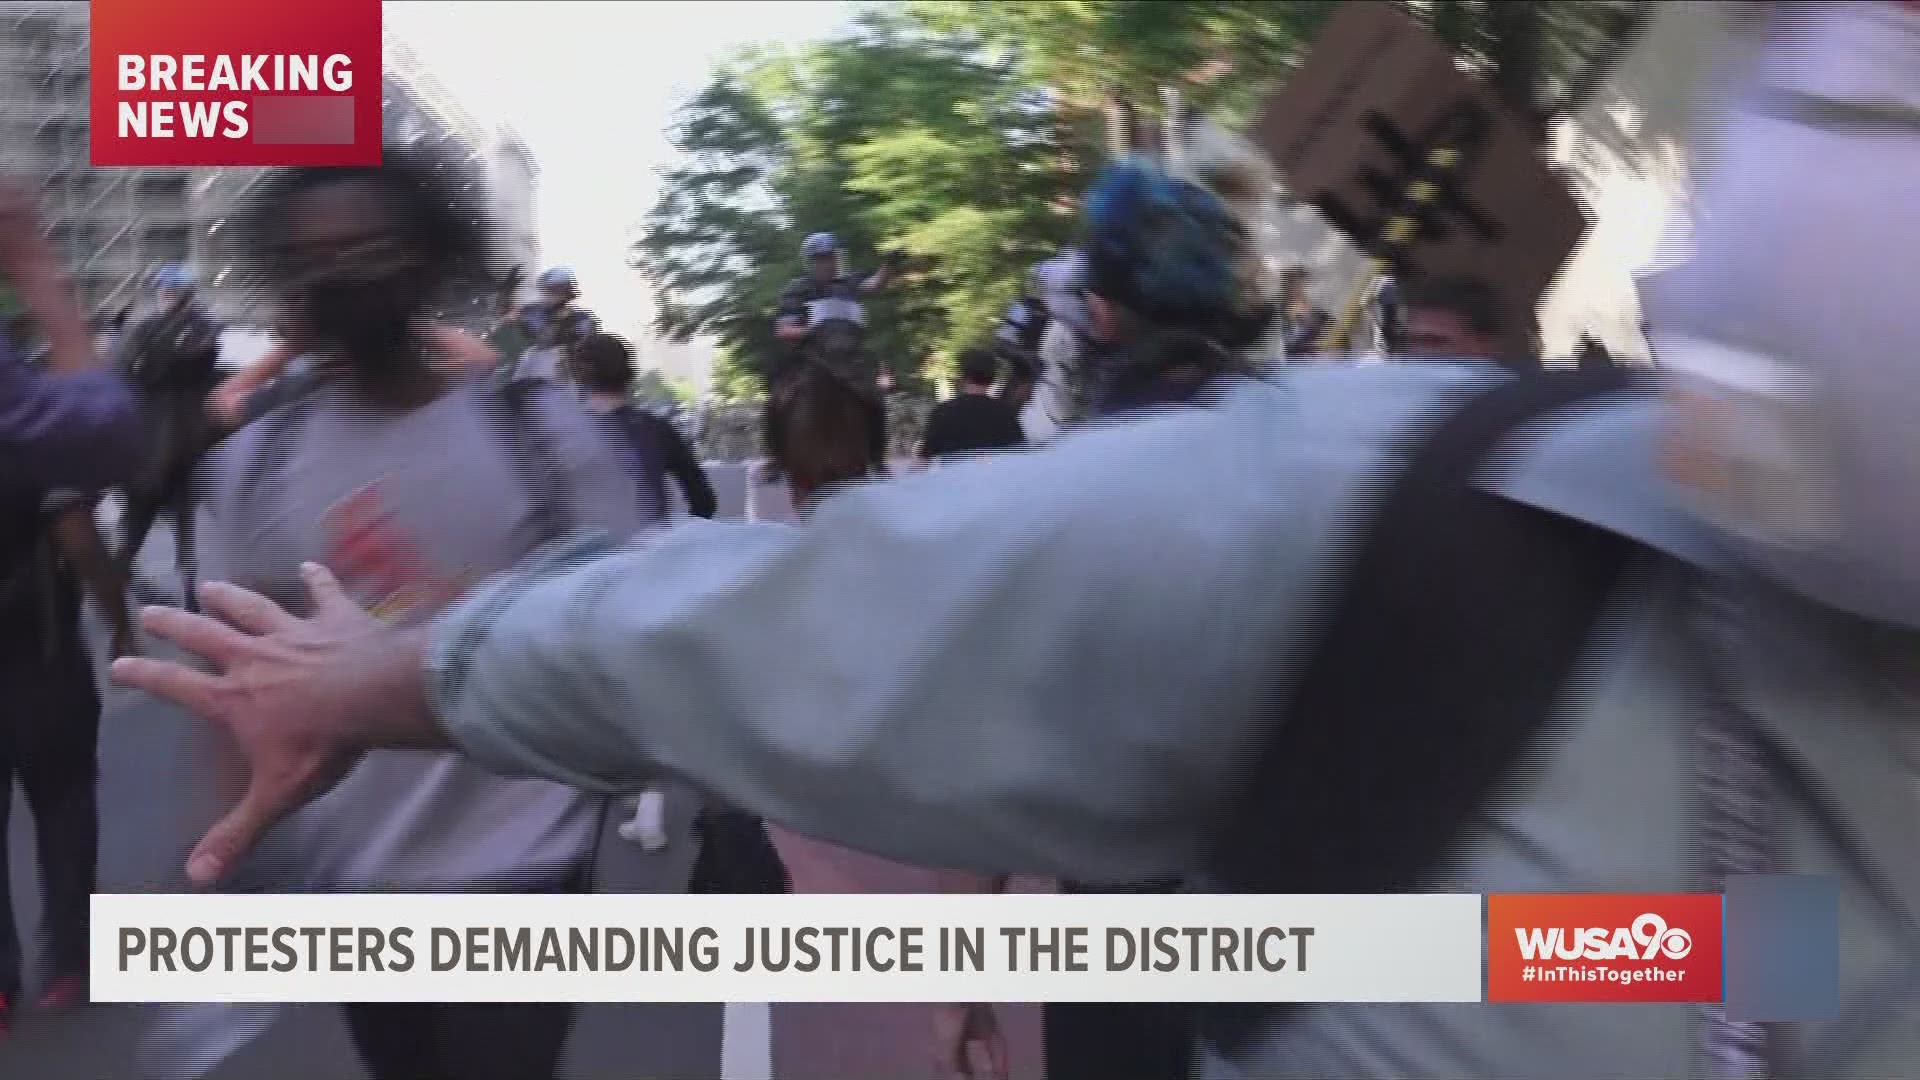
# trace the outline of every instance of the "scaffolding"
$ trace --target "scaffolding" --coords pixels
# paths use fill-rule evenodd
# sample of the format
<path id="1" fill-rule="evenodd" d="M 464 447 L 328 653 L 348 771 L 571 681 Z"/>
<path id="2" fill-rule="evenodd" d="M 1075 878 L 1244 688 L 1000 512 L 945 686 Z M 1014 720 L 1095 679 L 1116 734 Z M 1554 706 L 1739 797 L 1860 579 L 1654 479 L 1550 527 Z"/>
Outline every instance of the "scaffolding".
<path id="1" fill-rule="evenodd" d="M 46 234 L 69 267 L 83 303 L 89 311 L 106 312 L 128 307 L 139 298 L 146 275 L 162 262 L 191 262 L 195 243 L 194 219 L 189 204 L 189 169 L 95 169 L 89 162 L 89 17 L 87 4 L 0 2 L 0 124 L 0 166 L 39 184 Z"/>
<path id="2" fill-rule="evenodd" d="M 188 263 L 197 270 L 204 302 L 217 317 L 234 324 L 271 325 L 272 302 L 241 248 L 238 223 L 251 194 L 267 169 L 95 168 L 89 162 L 89 6 L 84 3 L 0 1 L 0 169 L 39 183 L 46 232 L 69 267 L 86 311 L 103 314 L 133 306 L 142 299 L 150 273 L 164 262 Z M 483 188 L 501 181 L 487 159 L 504 135 L 476 121 L 400 43 L 389 39 L 384 47 L 383 129 L 389 141 L 427 143 L 456 160 L 479 164 L 473 180 Z M 476 294 L 450 304 L 461 322 L 483 319 L 491 300 Z M 530 160 L 521 184 L 532 184 Z"/>

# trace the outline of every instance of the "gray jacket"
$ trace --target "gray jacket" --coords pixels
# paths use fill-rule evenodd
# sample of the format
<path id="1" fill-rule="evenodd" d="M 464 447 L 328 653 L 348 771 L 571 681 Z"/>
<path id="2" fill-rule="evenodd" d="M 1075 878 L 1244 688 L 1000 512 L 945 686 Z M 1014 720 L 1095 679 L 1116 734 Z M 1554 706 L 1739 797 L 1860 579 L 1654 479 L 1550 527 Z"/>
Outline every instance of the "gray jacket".
<path id="1" fill-rule="evenodd" d="M 1408 425 L 1502 376 L 1484 368 L 1426 364 L 1300 368 L 1242 386 L 1217 406 L 1094 428 L 1030 453 L 987 458 L 842 494 L 804 528 L 695 522 L 641 549 L 612 552 L 586 544 L 482 588 L 436 624 L 433 693 L 449 734 L 493 768 L 614 791 L 674 773 L 810 835 L 915 863 L 1095 880 L 1131 880 L 1193 872 L 1241 761 L 1258 745 L 1271 678 L 1297 669 L 1316 592 L 1344 563 Z M 1698 887 L 1688 755 L 1699 678 L 1679 622 L 1694 566 L 1729 571 L 1711 537 L 1678 510 L 1655 470 L 1657 403 L 1598 407 L 1516 436 L 1485 485 L 1509 498 L 1604 525 L 1664 553 L 1620 598 L 1563 703 L 1565 729 L 1485 812 L 1434 890 L 1681 892 Z M 1863 627 L 1763 586 L 1743 591 L 1749 635 L 1737 674 L 1740 690 L 1807 779 L 1779 796 L 1794 870 L 1830 875 L 1841 885 L 1843 1015 L 1793 1032 L 1790 1067 L 1823 1077 L 1911 1074 L 1920 1056 L 1920 851 L 1911 840 L 1920 792 L 1909 751 L 1920 728 L 1877 670 Z M 1255 1042 L 1244 1061 L 1207 1060 L 1212 1076 L 1677 1077 L 1699 1072 L 1691 1007 L 1473 1005 L 1312 1006 Z"/>

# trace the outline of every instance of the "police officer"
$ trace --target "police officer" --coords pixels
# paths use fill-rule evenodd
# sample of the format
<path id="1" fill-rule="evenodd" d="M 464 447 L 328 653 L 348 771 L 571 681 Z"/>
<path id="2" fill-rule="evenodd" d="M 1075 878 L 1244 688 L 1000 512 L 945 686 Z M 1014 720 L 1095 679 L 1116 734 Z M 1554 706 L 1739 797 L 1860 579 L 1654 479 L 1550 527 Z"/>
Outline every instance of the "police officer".
<path id="1" fill-rule="evenodd" d="M 846 275 L 842 245 L 832 233 L 816 232 L 804 238 L 801 253 L 808 269 L 805 275 L 791 282 L 781 293 L 775 318 L 775 336 L 784 347 L 770 357 L 765 373 L 768 398 L 763 419 L 763 431 L 768 452 L 779 443 L 782 419 L 775 401 L 777 391 L 797 366 L 802 349 L 822 323 L 835 320 L 866 327 L 865 298 L 885 288 L 898 268 L 899 256 L 890 253 L 879 270 L 858 282 Z M 876 389 L 883 392 L 892 385 L 884 364 L 876 374 Z M 778 468 L 769 462 L 762 480 L 772 483 L 778 476 Z"/>
<path id="2" fill-rule="evenodd" d="M 1429 828 L 1430 800 L 1405 797 L 1462 778 L 1455 755 L 1525 712 L 1533 738 L 1451 815 L 1439 849 L 1398 884 L 1420 891 L 1596 893 L 1757 892 L 1831 913 L 1797 922 L 1793 963 L 1753 956 L 1754 1016 L 1707 1004 L 1313 1004 L 1206 1041 L 1197 1076 L 1907 1076 L 1920 1056 L 1920 851 L 1912 844 L 1920 667 L 1920 377 L 1908 360 L 1920 347 L 1909 279 L 1920 153 L 1920 5 L 1865 3 L 1809 7 L 1768 51 L 1752 96 L 1720 124 L 1689 271 L 1657 314 L 1668 375 L 1647 395 L 1622 386 L 1546 414 L 1514 409 L 1530 394 L 1587 382 L 1478 364 L 1300 365 L 1271 380 L 1243 379 L 1217 401 L 859 493 L 804 528 L 716 524 L 692 538 L 529 565 L 415 637 L 378 628 L 317 571 L 318 618 L 300 621 L 260 597 L 220 591 L 227 624 L 161 611 L 151 623 L 213 658 L 223 673 L 125 660 L 120 673 L 223 722 L 255 762 L 249 797 L 200 847 L 194 869 L 214 876 L 263 829 L 370 747 L 456 745 L 503 770 L 611 788 L 670 770 L 812 836 L 926 864 L 1100 879 L 1230 869 L 1235 846 L 1298 891 L 1356 892 L 1345 871 Z M 1456 513 L 1402 516 L 1399 544 L 1378 546 L 1381 499 Z M 1442 469 L 1415 471 L 1435 436 L 1471 436 Z M 1833 979 L 1817 994 L 1808 955 L 1824 922 Z M 1587 612 L 1577 633 L 1536 605 L 1579 599 Z M 1461 525 L 1500 531 L 1499 566 Z M 1258 781 L 1262 771 L 1300 782 L 1312 800 Z M 1296 732 L 1342 750 L 1338 769 Z M 1385 573 L 1339 576 L 1356 558 Z M 1464 690 L 1485 709 L 1443 708 Z"/>
<path id="3" fill-rule="evenodd" d="M 599 330 L 598 320 L 578 303 L 581 288 L 571 267 L 557 266 L 544 271 L 535 282 L 541 299 L 521 309 L 521 334 L 526 344 L 515 370 L 517 377 L 565 381 L 571 372 L 573 351 Z"/>

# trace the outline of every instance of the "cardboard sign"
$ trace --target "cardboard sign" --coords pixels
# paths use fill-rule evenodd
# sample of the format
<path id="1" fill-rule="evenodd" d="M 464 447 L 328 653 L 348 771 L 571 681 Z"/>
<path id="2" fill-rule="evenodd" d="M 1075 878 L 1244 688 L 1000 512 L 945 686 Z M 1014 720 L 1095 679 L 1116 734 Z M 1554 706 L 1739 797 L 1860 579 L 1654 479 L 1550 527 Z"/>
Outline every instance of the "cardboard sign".
<path id="1" fill-rule="evenodd" d="M 1588 227 L 1588 218 L 1563 181 L 1548 169 L 1531 140 L 1488 87 L 1458 70 L 1451 52 L 1417 22 L 1386 4 L 1371 0 L 1340 5 L 1285 88 L 1269 100 L 1250 138 L 1268 152 L 1296 195 L 1318 207 L 1366 252 L 1394 257 L 1397 272 L 1408 278 L 1433 273 L 1479 277 L 1499 293 L 1517 337 L 1530 330 L 1533 310 Z M 1443 194 L 1425 213 L 1426 225 L 1413 242 L 1391 252 L 1382 235 L 1431 150 L 1442 147 L 1459 152 L 1459 167 L 1444 175 Z"/>

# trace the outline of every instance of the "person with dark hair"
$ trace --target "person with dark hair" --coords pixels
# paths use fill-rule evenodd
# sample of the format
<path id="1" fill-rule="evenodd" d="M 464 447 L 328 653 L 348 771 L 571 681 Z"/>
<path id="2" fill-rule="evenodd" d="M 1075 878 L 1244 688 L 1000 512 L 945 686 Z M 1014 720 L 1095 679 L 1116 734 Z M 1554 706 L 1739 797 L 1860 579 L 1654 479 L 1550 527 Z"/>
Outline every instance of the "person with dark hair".
<path id="1" fill-rule="evenodd" d="M 193 649 L 194 662 L 120 661 L 115 677 L 164 695 L 236 734 L 252 766 L 248 800 L 195 848 L 194 876 L 211 880 L 280 815 L 322 791 L 356 755 L 386 745 L 457 747 L 497 768 L 608 788 L 668 773 L 714 788 L 807 835 L 925 864 L 1091 878 L 1194 874 L 1241 893 L 1725 894 L 1729 940 L 1757 938 L 1738 974 L 1693 950 L 1706 1004 L 1306 1003 L 1276 1010 L 1197 1006 L 1206 1044 L 1182 1074 L 1203 1077 L 1909 1076 L 1920 1059 L 1920 846 L 1914 843 L 1920 638 L 1920 322 L 1911 284 L 1920 140 L 1889 134 L 1920 90 L 1920 4 L 1802 4 L 1722 114 L 1702 117 L 1718 157 L 1700 179 L 1690 260 L 1652 303 L 1665 371 L 1645 384 L 1623 372 L 1513 372 L 1488 363 L 1302 365 L 1271 380 L 1239 379 L 1208 408 L 1178 409 L 852 495 L 802 529 L 742 522 L 621 550 L 580 548 L 509 574 L 423 632 L 397 632 L 366 619 L 323 577 L 324 616 L 300 621 L 237 589 L 209 594 L 222 620 L 152 611 L 147 628 Z M 1789 935 L 1757 929 L 1790 909 L 1799 913 Z"/>
<path id="2" fill-rule="evenodd" d="M 600 419 L 614 441 L 627 452 L 630 468 L 647 500 L 664 508 L 670 503 L 667 477 L 675 479 L 690 514 L 710 520 L 717 510 L 717 498 L 706 475 L 687 442 L 670 422 L 632 400 L 635 381 L 632 347 L 623 338 L 597 331 L 574 348 L 571 359 L 573 380 L 585 393 L 585 408 Z M 650 851 L 663 850 L 669 843 L 663 789 L 654 787 L 642 790 L 635 803 L 634 817 L 620 826 L 620 835 Z"/>
<path id="3" fill-rule="evenodd" d="M 1575 362 L 1577 367 L 1583 370 L 1596 370 L 1612 367 L 1615 363 L 1615 359 L 1602 341 L 1589 332 L 1583 334 L 1575 350 Z"/>
<path id="4" fill-rule="evenodd" d="M 632 392 L 636 381 L 632 348 L 625 339 L 599 331 L 586 338 L 574 352 L 572 378 L 585 392 L 588 410 L 601 418 L 617 439 L 632 455 L 633 470 L 650 502 L 666 508 L 671 502 L 666 480 L 672 477 L 691 516 L 710 519 L 717 513 L 717 496 L 688 442 L 668 420 L 634 402 Z"/>
<path id="5" fill-rule="evenodd" d="M 1321 339 L 1330 323 L 1330 314 L 1314 303 L 1308 289 L 1309 277 L 1305 267 L 1292 266 L 1282 272 L 1280 290 L 1280 317 L 1284 353 L 1287 359 L 1307 358 L 1316 354 L 1321 346 Z"/>
<path id="6" fill-rule="evenodd" d="M 210 461 L 208 562 L 223 580 L 245 581 L 270 596 L 298 597 L 308 564 L 325 566 L 382 619 L 402 626 L 429 619 L 479 581 L 574 527 L 632 536 L 659 517 L 660 506 L 634 484 L 612 446 L 575 401 L 546 382 L 502 381 L 434 362 L 432 303 L 455 286 L 484 281 L 489 256 L 487 227 L 451 168 L 404 149 L 389 148 L 380 167 L 287 170 L 267 177 L 246 226 L 247 247 L 283 303 L 313 364 L 304 391 L 234 435 Z M 340 788 L 279 828 L 235 883 L 249 891 L 577 891 L 588 887 L 606 802 L 558 784 L 499 778 L 443 755 L 372 755 L 354 768 Z M 574 1012 L 567 1004 L 359 1004 L 343 1006 L 353 1042 L 378 1080 L 443 1076 L 531 1080 L 553 1076 Z"/>
<path id="7" fill-rule="evenodd" d="M 919 456 L 924 462 L 965 454 L 1018 447 L 1024 443 L 1018 413 L 1012 404 L 992 394 L 998 380 L 1000 364 L 993 352 L 983 348 L 971 348 L 960 356 L 961 388 L 955 396 L 937 405 L 929 416 Z"/>
<path id="8" fill-rule="evenodd" d="M 1403 292 L 1405 355 L 1417 359 L 1502 361 L 1505 351 L 1500 343 L 1508 328 L 1500 310 L 1498 294 L 1484 281 L 1471 277 L 1425 276 L 1408 283 Z"/>

